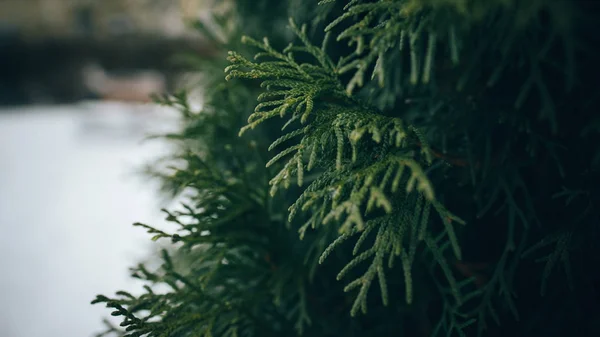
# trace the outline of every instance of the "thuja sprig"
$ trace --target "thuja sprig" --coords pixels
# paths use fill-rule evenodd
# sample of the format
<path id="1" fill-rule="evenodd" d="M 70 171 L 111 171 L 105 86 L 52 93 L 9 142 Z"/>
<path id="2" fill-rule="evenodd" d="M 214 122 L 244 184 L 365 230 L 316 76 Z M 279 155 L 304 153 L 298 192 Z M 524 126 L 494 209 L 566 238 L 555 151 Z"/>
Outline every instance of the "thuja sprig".
<path id="1" fill-rule="evenodd" d="M 277 116 L 288 119 L 283 130 L 294 124 L 298 126 L 273 142 L 269 150 L 280 150 L 266 165 L 271 166 L 279 164 L 280 170 L 270 181 L 272 197 L 282 185 L 288 188 L 294 175 L 299 186 L 303 186 L 304 172 L 320 167 L 331 167 L 323 172 L 317 172 L 313 180 L 289 210 L 289 222 L 301 211 L 310 211 L 309 221 L 298 229 L 302 238 L 309 227 L 315 229 L 322 225 L 335 224 L 341 236 L 326 249 L 320 259 L 321 263 L 334 248 L 354 234 L 369 232 L 378 227 L 374 246 L 359 254 L 343 268 L 337 278 L 342 277 L 361 262 L 372 258 L 372 263 L 363 276 L 347 285 L 347 292 L 361 286 L 351 311 L 353 315 L 366 311 L 366 294 L 375 277 L 379 280 L 383 301 L 387 304 L 387 289 L 383 264 L 384 258 L 392 262 L 395 256 L 400 256 L 405 277 L 407 302 L 412 302 L 412 286 L 411 267 L 415 257 L 417 244 L 425 239 L 430 206 L 434 204 L 434 209 L 443 219 L 448 239 L 456 257 L 460 259 L 460 250 L 450 219 L 461 220 L 448 212 L 436 199 L 433 188 L 423 168 L 433 162 L 431 151 L 419 130 L 397 118 L 383 116 L 376 109 L 361 105 L 344 88 L 333 63 L 324 52 L 325 47 L 316 48 L 307 39 L 305 26 L 300 29 L 291 21 L 291 28 L 303 44 L 299 47 L 290 44 L 282 53 L 275 50 L 265 38 L 262 43 L 246 37 L 245 42 L 260 49 L 255 59 L 267 59 L 261 62 L 252 62 L 236 53 L 230 53 L 231 66 L 226 69 L 227 78 L 259 79 L 266 91 L 259 96 L 259 103 L 241 133 Z M 314 63 L 297 63 L 295 55 L 298 51 L 312 56 Z M 402 240 L 406 232 L 409 236 L 405 247 Z M 383 215 L 376 215 L 375 210 L 383 211 Z M 441 264 L 444 257 L 437 257 Z"/>

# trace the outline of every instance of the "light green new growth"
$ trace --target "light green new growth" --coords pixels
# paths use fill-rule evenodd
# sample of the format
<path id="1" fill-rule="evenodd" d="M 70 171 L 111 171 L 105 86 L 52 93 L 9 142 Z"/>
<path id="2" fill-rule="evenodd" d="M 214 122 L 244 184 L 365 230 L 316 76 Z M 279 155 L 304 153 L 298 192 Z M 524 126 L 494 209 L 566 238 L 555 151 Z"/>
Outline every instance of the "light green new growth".
<path id="1" fill-rule="evenodd" d="M 297 127 L 272 143 L 269 150 L 279 149 L 278 153 L 266 165 L 281 168 L 270 182 L 272 196 L 282 186 L 288 189 L 294 176 L 299 187 L 305 182 L 304 172 L 324 167 L 313 176 L 310 183 L 289 210 L 290 223 L 301 210 L 312 215 L 299 230 L 301 238 L 309 228 L 335 224 L 340 236 L 325 249 L 320 259 L 320 264 L 338 246 L 355 234 L 361 234 L 354 250 L 355 257 L 338 274 L 339 280 L 363 261 L 372 261 L 364 274 L 346 286 L 345 291 L 360 288 L 351 311 L 352 315 L 367 311 L 367 293 L 374 279 L 378 278 L 384 305 L 388 302 L 384 266 L 386 260 L 391 269 L 395 257 L 400 256 L 405 277 L 406 301 L 412 302 L 412 281 L 411 270 L 419 244 L 426 240 L 428 219 L 431 205 L 442 218 L 449 241 L 457 259 L 461 256 L 452 222 L 464 223 L 444 208 L 435 198 L 433 188 L 424 170 L 432 161 L 432 155 L 424 138 L 418 130 L 399 119 L 383 116 L 374 108 L 362 105 L 352 97 L 352 91 L 344 88 L 338 76 L 347 70 L 347 60 L 340 60 L 336 66 L 324 52 L 328 35 L 320 49 L 308 42 L 305 26 L 298 28 L 292 20 L 289 25 L 301 41 L 301 46 L 290 44 L 282 53 L 274 49 L 265 38 L 262 43 L 245 36 L 245 42 L 262 50 L 254 57 L 262 62 L 253 62 L 236 53 L 229 53 L 230 66 L 226 69 L 227 79 L 238 78 L 262 80 L 261 86 L 267 90 L 258 97 L 259 103 L 241 133 L 277 116 L 288 119 L 283 128 Z M 359 254 L 359 248 L 374 228 L 378 228 L 373 246 Z M 443 268 L 447 264 L 443 255 L 433 254 Z M 313 59 L 312 63 L 295 61 L 307 55 Z M 448 280 L 453 280 L 452 274 L 447 273 Z M 362 82 L 356 75 L 354 81 Z"/>

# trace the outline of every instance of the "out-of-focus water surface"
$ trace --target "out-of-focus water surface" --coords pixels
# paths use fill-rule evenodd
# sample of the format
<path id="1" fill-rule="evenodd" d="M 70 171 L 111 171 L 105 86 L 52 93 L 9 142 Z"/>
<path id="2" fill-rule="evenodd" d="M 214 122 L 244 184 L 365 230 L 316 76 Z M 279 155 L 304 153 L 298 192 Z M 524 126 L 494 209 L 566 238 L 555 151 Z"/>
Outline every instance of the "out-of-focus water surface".
<path id="1" fill-rule="evenodd" d="M 128 268 L 150 256 L 149 236 L 142 230 L 131 226 L 134 221 L 162 225 L 163 217 L 160 212 L 162 196 L 158 195 L 156 183 L 142 178 L 138 171 L 142 165 L 164 153 L 168 147 L 159 141 L 141 142 L 148 134 L 172 129 L 176 123 L 172 112 L 149 106 L 136 106 L 113 103 L 90 103 L 62 106 L 47 106 L 0 109 L 0 337 L 87 337 L 102 330 L 101 318 L 109 316 L 110 311 L 101 305 L 89 305 L 97 293 L 111 294 L 120 289 L 139 289 L 140 285 L 129 277 Z"/>

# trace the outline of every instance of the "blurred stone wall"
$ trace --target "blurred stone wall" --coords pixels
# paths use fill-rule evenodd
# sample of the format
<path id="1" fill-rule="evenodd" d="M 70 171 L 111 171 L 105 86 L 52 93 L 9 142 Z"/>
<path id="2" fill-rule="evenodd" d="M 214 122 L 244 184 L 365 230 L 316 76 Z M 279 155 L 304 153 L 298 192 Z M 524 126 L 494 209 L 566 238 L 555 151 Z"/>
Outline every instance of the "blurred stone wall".
<path id="1" fill-rule="evenodd" d="M 35 102 L 67 102 L 85 99 L 89 94 L 83 84 L 82 69 L 88 64 L 97 64 L 108 72 L 134 73 L 141 70 L 154 70 L 165 74 L 170 87 L 183 68 L 173 62 L 173 57 L 182 53 L 190 52 L 196 55 L 211 55 L 213 51 L 211 45 L 205 42 L 197 32 L 187 26 L 188 21 L 206 17 L 214 4 L 221 6 L 228 0 L 0 0 L 0 105 L 28 104 Z"/>
<path id="2" fill-rule="evenodd" d="M 179 37 L 184 36 L 189 32 L 186 28 L 185 21 L 202 15 L 212 0 L 0 0 L 0 31 L 17 31 L 22 38 L 29 39 L 57 38 L 79 36 L 91 36 L 100 38 L 126 34 L 155 34 L 165 37 Z"/>

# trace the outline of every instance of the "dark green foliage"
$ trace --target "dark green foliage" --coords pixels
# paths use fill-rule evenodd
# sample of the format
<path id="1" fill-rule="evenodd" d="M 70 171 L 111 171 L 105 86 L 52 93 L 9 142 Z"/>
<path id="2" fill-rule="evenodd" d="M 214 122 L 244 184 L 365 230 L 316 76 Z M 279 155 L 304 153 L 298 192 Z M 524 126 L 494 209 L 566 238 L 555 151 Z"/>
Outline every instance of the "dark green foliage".
<path id="1" fill-rule="evenodd" d="M 600 336 L 600 245 L 600 140 L 598 88 L 598 8 L 585 1 L 382 0 L 338 2 L 331 0 L 316 3 L 285 3 L 301 9 L 290 22 L 290 34 L 258 29 L 257 19 L 265 22 L 264 2 L 240 4 L 241 11 L 259 8 L 259 13 L 248 12 L 220 50 L 230 49 L 225 79 L 214 76 L 215 64 L 223 64 L 224 59 L 213 60 L 204 72 L 207 78 L 206 105 L 200 113 L 191 111 L 184 94 L 158 100 L 183 112 L 184 126 L 181 133 L 167 136 L 181 142 L 169 171 L 155 170 L 171 191 L 191 190 L 181 210 L 166 213 L 179 231 L 169 234 L 139 223 L 157 239 L 170 238 L 177 247 L 171 256 L 165 252 L 163 267 L 156 273 L 139 266 L 134 275 L 152 284 L 167 284 L 172 289 L 165 293 L 149 292 L 137 297 L 122 292 L 115 298 L 97 297 L 123 317 L 130 336 L 266 335 L 349 336 L 384 335 L 425 336 Z M 271 8 L 280 12 L 268 25 L 286 17 L 283 1 Z M 274 36 L 260 40 L 240 35 L 248 32 Z M 310 28 L 295 21 L 311 22 Z"/>

